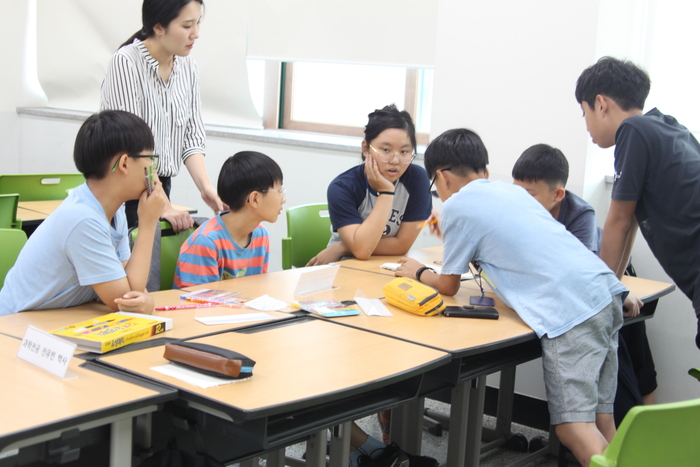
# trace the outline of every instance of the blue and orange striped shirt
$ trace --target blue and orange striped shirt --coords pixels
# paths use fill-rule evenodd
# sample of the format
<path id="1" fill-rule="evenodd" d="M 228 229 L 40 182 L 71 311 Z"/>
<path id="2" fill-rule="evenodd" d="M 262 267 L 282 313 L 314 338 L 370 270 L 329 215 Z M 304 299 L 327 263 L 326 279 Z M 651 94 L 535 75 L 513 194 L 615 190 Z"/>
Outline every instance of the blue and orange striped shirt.
<path id="1" fill-rule="evenodd" d="M 252 233 L 250 244 L 245 248 L 241 247 L 235 243 L 222 220 L 221 215 L 217 215 L 206 222 L 193 232 L 181 247 L 174 278 L 174 287 L 180 288 L 227 279 L 265 273 L 268 269 L 269 254 L 270 250 L 268 232 L 261 224 Z"/>

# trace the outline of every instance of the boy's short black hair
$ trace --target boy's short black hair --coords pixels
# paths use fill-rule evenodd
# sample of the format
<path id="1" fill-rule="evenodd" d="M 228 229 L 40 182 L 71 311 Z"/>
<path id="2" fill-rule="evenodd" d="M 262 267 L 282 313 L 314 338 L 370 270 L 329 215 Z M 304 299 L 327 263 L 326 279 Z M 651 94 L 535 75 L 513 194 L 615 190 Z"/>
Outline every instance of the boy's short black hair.
<path id="1" fill-rule="evenodd" d="M 549 185 L 551 189 L 555 189 L 560 184 L 564 188 L 568 180 L 569 168 L 568 161 L 562 152 L 558 149 L 546 144 L 536 144 L 525 150 L 516 162 L 512 170 L 512 176 L 514 180 L 530 182 L 544 181 Z"/>
<path id="2" fill-rule="evenodd" d="M 217 191 L 222 201 L 227 204 L 232 212 L 237 211 L 244 207 L 249 194 L 254 191 L 265 192 L 274 186 L 277 182 L 283 183 L 283 175 L 281 169 L 277 163 L 267 155 L 253 151 L 242 151 L 228 158 L 224 163 L 221 169 L 218 180 Z"/>
<path id="3" fill-rule="evenodd" d="M 456 175 L 463 176 L 471 172 L 477 173 L 485 170 L 488 163 L 488 153 L 480 137 L 473 131 L 466 129 L 452 129 L 444 132 L 433 140 L 426 149 L 424 157 L 425 168 L 431 179 L 437 170 L 447 168 Z"/>
<path id="4" fill-rule="evenodd" d="M 578 104 L 586 102 L 590 108 L 594 108 L 596 96 L 602 95 L 613 99 L 622 110 L 627 111 L 634 109 L 643 109 L 645 101 L 650 91 L 651 82 L 647 73 L 630 61 L 622 60 L 607 56 L 601 58 L 593 65 L 584 70 L 577 80 L 575 94 Z"/>
<path id="5" fill-rule="evenodd" d="M 106 110 L 88 117 L 79 130 L 74 144 L 74 162 L 77 168 L 86 178 L 99 179 L 105 178 L 111 167 L 112 159 L 119 154 L 138 154 L 144 151 L 154 151 L 154 139 L 150 129 L 145 121 L 139 117 L 129 112 L 114 110 Z"/>

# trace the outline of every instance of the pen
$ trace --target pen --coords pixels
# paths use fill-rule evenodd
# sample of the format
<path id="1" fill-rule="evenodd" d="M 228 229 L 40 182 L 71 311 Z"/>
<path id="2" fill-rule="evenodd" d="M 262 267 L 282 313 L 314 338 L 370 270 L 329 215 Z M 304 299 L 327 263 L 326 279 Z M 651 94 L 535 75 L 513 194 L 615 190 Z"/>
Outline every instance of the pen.
<path id="1" fill-rule="evenodd" d="M 156 311 L 170 311 L 175 310 L 190 309 L 212 307 L 221 307 L 240 308 L 240 305 L 231 304 L 211 303 L 198 303 L 196 304 L 190 304 L 170 306 L 160 307 L 155 308 Z"/>
<path id="2" fill-rule="evenodd" d="M 429 221 L 424 221 L 419 224 L 418 228 L 421 228 L 438 223 L 438 220 L 435 218 Z"/>

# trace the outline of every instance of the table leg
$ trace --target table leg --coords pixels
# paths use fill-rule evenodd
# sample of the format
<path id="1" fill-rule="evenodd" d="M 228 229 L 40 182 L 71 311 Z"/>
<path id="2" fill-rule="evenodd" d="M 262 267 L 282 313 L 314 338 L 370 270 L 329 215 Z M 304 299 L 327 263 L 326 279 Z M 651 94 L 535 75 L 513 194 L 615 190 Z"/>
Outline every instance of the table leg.
<path id="1" fill-rule="evenodd" d="M 450 424 L 450 428 L 447 455 L 447 465 L 456 467 L 465 465 L 465 441 L 467 438 L 467 422 L 469 395 L 469 387 L 470 381 L 458 383 L 451 391 Z"/>
<path id="2" fill-rule="evenodd" d="M 499 386 L 498 405 L 497 411 L 496 430 L 500 437 L 507 438 L 511 435 L 513 410 L 514 391 L 516 371 L 516 366 L 501 370 Z"/>
<path id="3" fill-rule="evenodd" d="M 405 404 L 392 410 L 391 427 L 391 440 L 407 452 L 416 455 L 421 455 L 423 418 L 424 406 L 424 398 L 421 398 Z"/>
<path id="4" fill-rule="evenodd" d="M 111 423 L 110 446 L 110 467 L 131 467 L 132 463 L 132 418 L 130 417 Z"/>
<path id="5" fill-rule="evenodd" d="M 327 430 L 324 429 L 311 435 L 306 444 L 306 467 L 325 467 L 326 463 Z"/>
<path id="6" fill-rule="evenodd" d="M 330 457 L 329 467 L 347 467 L 350 451 L 350 435 L 352 428 L 352 422 L 345 422 L 345 423 L 331 428 Z"/>
<path id="7" fill-rule="evenodd" d="M 481 443 L 483 423 L 483 413 L 485 396 L 486 376 L 482 376 L 471 380 L 468 389 L 469 393 L 468 402 L 467 434 L 465 450 L 465 467 L 478 467 L 481 451 L 480 447 Z M 452 437 L 452 432 L 449 436 Z"/>
<path id="8" fill-rule="evenodd" d="M 275 451 L 267 453 L 266 458 L 266 467 L 284 467 L 286 464 L 285 448 L 282 448 Z"/>

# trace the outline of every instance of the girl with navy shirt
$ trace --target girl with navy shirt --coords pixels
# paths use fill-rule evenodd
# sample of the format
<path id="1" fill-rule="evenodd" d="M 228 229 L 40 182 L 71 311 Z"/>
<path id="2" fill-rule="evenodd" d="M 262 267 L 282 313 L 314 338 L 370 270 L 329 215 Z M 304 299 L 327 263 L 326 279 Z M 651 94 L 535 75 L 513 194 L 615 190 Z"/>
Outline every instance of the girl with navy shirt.
<path id="1" fill-rule="evenodd" d="M 362 146 L 362 163 L 337 176 L 330 185 L 327 192 L 329 211 L 333 232 L 327 248 L 310 260 L 308 266 L 330 263 L 349 256 L 365 260 L 374 255 L 404 255 L 412 246 L 420 231 L 419 224 L 431 215 L 431 197 L 429 193 L 429 182 L 425 169 L 412 163 L 415 157 L 416 141 L 414 124 L 408 112 L 399 110 L 392 104 L 369 114 Z"/>

